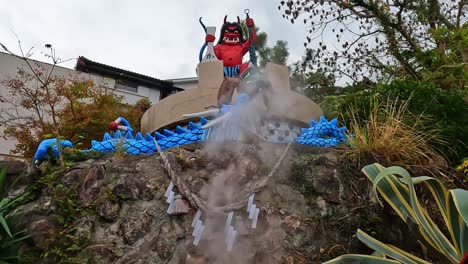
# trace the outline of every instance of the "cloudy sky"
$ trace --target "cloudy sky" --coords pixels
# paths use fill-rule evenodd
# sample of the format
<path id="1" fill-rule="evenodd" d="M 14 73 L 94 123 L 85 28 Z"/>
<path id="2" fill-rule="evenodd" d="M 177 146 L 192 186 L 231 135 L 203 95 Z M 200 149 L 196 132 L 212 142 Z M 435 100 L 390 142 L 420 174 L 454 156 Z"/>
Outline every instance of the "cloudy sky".
<path id="1" fill-rule="evenodd" d="M 53 44 L 60 59 L 68 59 L 83 56 L 95 61 L 163 79 L 189 77 L 195 76 L 195 69 L 198 62 L 198 52 L 204 40 L 204 33 L 198 22 L 200 15 L 207 26 L 215 26 L 219 29 L 226 13 L 231 21 L 238 15 L 244 19 L 244 9 L 249 8 L 256 25 L 269 34 L 268 43 L 272 45 L 278 40 L 287 40 L 290 51 L 290 62 L 300 58 L 304 52 L 304 43 L 306 32 L 303 24 L 293 24 L 282 18 L 282 13 L 277 7 L 280 0 L 239 0 L 235 1 L 215 0 L 168 0 L 164 1 L 138 0 L 133 1 L 115 0 L 44 0 L 40 1 L 28 0 L 0 0 L 0 41 L 17 53 L 18 49 L 17 39 L 21 40 L 24 49 L 35 47 L 34 58 L 42 61 L 47 60 L 40 52 L 46 43 Z M 61 66 L 73 68 L 76 60 L 72 60 Z"/>

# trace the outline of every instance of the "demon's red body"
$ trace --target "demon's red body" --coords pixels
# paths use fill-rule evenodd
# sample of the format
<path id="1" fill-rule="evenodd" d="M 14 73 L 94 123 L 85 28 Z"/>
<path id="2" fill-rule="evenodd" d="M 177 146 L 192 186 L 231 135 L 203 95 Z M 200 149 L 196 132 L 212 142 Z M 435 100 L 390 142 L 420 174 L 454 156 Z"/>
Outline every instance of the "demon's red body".
<path id="1" fill-rule="evenodd" d="M 248 52 L 249 46 L 249 40 L 247 40 L 247 41 L 241 44 L 231 45 L 232 44 L 225 45 L 227 44 L 219 44 L 214 47 L 215 55 L 216 53 L 217 58 L 223 61 L 225 67 L 232 67 L 241 64 L 243 56 Z"/>
<path id="2" fill-rule="evenodd" d="M 214 46 L 215 55 L 219 59 L 223 61 L 224 67 L 234 67 L 239 65 L 240 69 L 240 75 L 246 69 L 248 68 L 248 63 L 242 63 L 242 59 L 245 54 L 249 51 L 250 41 L 251 41 L 248 37 L 244 42 L 242 30 L 240 24 L 239 17 L 237 23 L 226 22 L 226 16 L 221 31 L 221 36 L 218 44 Z M 251 18 L 247 18 L 246 23 L 249 28 L 254 28 L 254 23 Z M 206 40 L 208 42 L 213 42 L 215 38 L 213 35 L 207 35 Z M 252 30 L 252 40 L 255 45 L 256 42 L 256 35 L 255 30 Z"/>
<path id="3" fill-rule="evenodd" d="M 240 68 L 240 73 L 241 73 L 248 68 L 248 62 L 242 64 L 242 59 L 244 55 L 248 52 L 249 48 L 249 39 L 242 44 L 233 45 L 219 44 L 214 47 L 215 53 L 218 59 L 222 60 L 225 67 L 233 67 L 239 64 Z"/>

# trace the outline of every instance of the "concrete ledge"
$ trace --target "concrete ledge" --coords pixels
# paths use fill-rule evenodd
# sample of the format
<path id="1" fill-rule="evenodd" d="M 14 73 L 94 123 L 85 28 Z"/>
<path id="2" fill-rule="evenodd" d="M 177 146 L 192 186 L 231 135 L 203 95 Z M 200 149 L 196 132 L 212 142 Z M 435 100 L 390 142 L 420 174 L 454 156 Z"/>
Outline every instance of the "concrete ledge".
<path id="1" fill-rule="evenodd" d="M 167 127 L 174 123 L 178 123 L 183 121 L 188 122 L 189 120 L 181 116 L 184 114 L 203 111 L 211 107 L 216 107 L 217 103 L 217 92 L 215 93 L 211 91 L 203 91 L 198 88 L 177 93 L 165 98 L 146 111 L 143 116 L 141 122 L 141 126 L 142 133 L 152 133 L 161 128 Z"/>
<path id="2" fill-rule="evenodd" d="M 319 105 L 314 102 L 308 98 L 302 95 L 292 91 L 275 91 L 269 98 L 270 101 L 268 110 L 272 118 L 284 119 L 288 119 L 303 123 L 305 126 L 303 127 L 308 127 L 309 121 L 312 119 L 318 121 L 323 112 Z"/>
<path id="3" fill-rule="evenodd" d="M 199 86 L 198 88 L 186 90 L 169 96 L 160 101 L 145 112 L 141 121 L 141 127 L 142 133 L 152 133 L 158 130 L 172 125 L 176 123 L 191 121 L 188 119 L 181 118 L 183 114 L 192 113 L 206 110 L 206 109 L 217 106 L 217 98 L 219 88 L 224 79 L 224 73 L 222 60 L 217 62 L 209 62 L 199 64 Z"/>
<path id="4" fill-rule="evenodd" d="M 219 61 L 199 64 L 199 84 L 198 88 L 183 91 L 170 96 L 162 100 L 146 111 L 142 118 L 141 123 L 143 133 L 152 133 L 163 128 L 172 127 L 179 123 L 185 123 L 192 120 L 181 118 L 183 114 L 198 112 L 217 106 L 217 98 L 220 87 L 224 79 L 223 68 L 223 63 Z M 269 105 L 268 109 L 271 118 L 285 119 L 290 120 L 296 123 L 301 123 L 307 128 L 310 118 L 318 121 L 323 112 L 320 107 L 310 99 L 291 90 L 289 76 L 289 72 L 287 67 L 270 63 L 267 63 L 264 71 L 266 77 L 272 82 L 272 92 L 269 96 Z M 234 91 L 233 101 L 238 92 Z"/>

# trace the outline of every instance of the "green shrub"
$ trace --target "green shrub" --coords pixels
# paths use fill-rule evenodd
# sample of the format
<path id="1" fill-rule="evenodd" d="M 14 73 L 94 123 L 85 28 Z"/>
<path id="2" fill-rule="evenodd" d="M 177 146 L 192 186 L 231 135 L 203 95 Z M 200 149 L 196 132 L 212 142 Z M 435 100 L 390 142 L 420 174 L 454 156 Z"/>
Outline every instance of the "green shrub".
<path id="1" fill-rule="evenodd" d="M 449 147 L 440 146 L 437 142 L 432 142 L 436 147 L 442 150 L 443 154 L 448 157 L 451 162 L 458 162 L 460 158 L 468 156 L 468 148 L 465 142 L 468 142 L 468 111 L 467 92 L 459 90 L 443 90 L 433 83 L 408 79 L 404 80 L 396 80 L 388 84 L 379 84 L 374 87 L 364 86 L 359 84 L 345 89 L 345 93 L 341 95 L 326 98 L 322 106 L 328 116 L 340 117 L 346 126 L 355 118 L 362 121 L 368 121 L 372 111 L 370 102 L 377 97 L 379 101 L 385 101 L 392 100 L 396 103 L 408 103 L 407 110 L 413 114 L 416 120 L 409 120 L 409 122 L 414 122 L 419 130 L 424 131 L 429 131 L 435 129 L 440 130 L 440 137 L 447 142 Z M 351 107 L 356 110 L 351 117 L 348 113 Z M 418 118 L 423 115 L 426 118 Z"/>
<path id="2" fill-rule="evenodd" d="M 432 147 L 430 142 L 436 142 L 442 146 L 445 142 L 439 139 L 437 128 L 424 131 L 417 129 L 416 123 L 421 121 L 406 110 L 409 104 L 397 102 L 390 100 L 380 102 L 378 98 L 374 98 L 369 104 L 372 109 L 368 116 L 367 120 L 359 120 L 356 113 L 359 113 L 359 109 L 355 107 L 350 107 L 349 112 L 345 113 L 351 117 L 348 127 L 353 136 L 349 137 L 347 145 L 342 146 L 342 157 L 356 166 L 359 167 L 370 162 L 378 162 L 385 165 L 398 165 L 416 171 L 420 170 L 439 171 L 444 164 L 438 164 L 434 161 L 440 157 L 436 148 Z"/>
<path id="3" fill-rule="evenodd" d="M 438 252 L 445 258 L 443 263 L 459 264 L 467 251 L 466 244 L 468 240 L 467 226 L 468 212 L 468 191 L 461 189 L 447 189 L 441 182 L 434 178 L 426 176 L 413 177 L 403 168 L 394 166 L 386 168 L 378 164 L 372 164 L 364 167 L 362 171 L 373 184 L 373 193 L 378 202 L 383 205 L 378 197 L 382 197 L 402 220 L 406 223 L 411 231 L 417 233 L 421 244 L 426 247 Z M 362 231 L 358 229 L 357 238 L 375 251 L 371 256 L 355 254 L 345 255 L 325 263 L 331 264 L 352 263 L 403 263 L 426 264 L 431 263 L 394 246 L 383 243 L 373 238 Z M 431 197 L 436 203 L 438 213 L 443 217 L 443 223 L 436 224 L 433 218 L 429 215 L 424 203 L 418 202 L 422 197 L 417 194 L 415 185 L 422 185 L 428 189 Z"/>
<path id="4" fill-rule="evenodd" d="M 6 172 L 6 168 L 0 168 L 0 263 L 19 263 L 20 259 L 19 254 L 19 250 L 21 243 L 24 239 L 28 238 L 30 236 L 24 236 L 23 232 L 13 233 L 9 226 L 8 222 L 5 216 L 19 205 L 26 197 L 29 193 L 29 190 L 26 191 L 18 195 L 13 198 L 8 198 L 8 190 L 13 186 L 5 186 Z"/>

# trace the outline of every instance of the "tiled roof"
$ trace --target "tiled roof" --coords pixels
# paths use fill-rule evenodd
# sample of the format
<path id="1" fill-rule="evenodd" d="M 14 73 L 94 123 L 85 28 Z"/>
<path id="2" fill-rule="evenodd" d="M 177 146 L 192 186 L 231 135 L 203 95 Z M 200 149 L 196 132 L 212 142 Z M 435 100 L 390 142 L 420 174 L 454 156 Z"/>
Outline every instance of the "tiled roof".
<path id="1" fill-rule="evenodd" d="M 104 64 L 90 60 L 83 56 L 79 56 L 75 69 L 79 71 L 90 73 L 94 73 L 103 76 L 112 78 L 117 80 L 128 81 L 139 85 L 143 85 L 152 88 L 157 88 L 161 90 L 172 91 L 176 90 L 177 91 L 182 89 L 174 87 L 172 82 L 162 80 L 141 74 L 122 69 Z"/>

